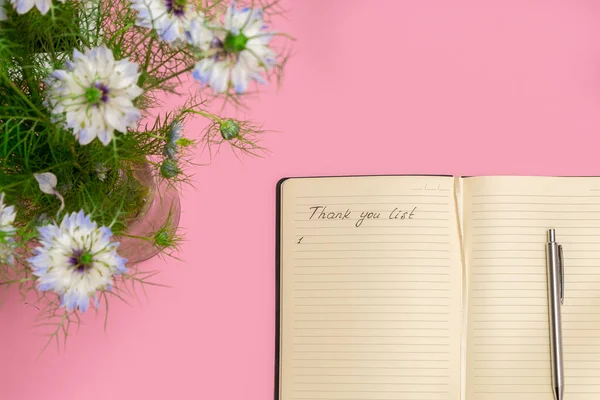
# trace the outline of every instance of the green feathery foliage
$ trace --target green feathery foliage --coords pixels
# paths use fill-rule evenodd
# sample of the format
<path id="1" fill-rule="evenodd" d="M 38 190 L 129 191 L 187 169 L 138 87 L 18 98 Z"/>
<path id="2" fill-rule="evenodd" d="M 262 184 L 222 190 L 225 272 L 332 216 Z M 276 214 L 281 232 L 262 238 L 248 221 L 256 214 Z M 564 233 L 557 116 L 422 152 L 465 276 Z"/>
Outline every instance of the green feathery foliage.
<path id="1" fill-rule="evenodd" d="M 79 321 L 79 311 L 66 312 L 54 295 L 35 291 L 36 280 L 26 261 L 38 239 L 38 227 L 55 221 L 59 223 L 64 215 L 82 210 L 100 226 L 109 226 L 117 239 L 139 240 L 140 246 L 146 243 L 164 254 L 173 255 L 182 239 L 171 211 L 161 226 L 142 235 L 128 232 L 129 224 L 141 216 L 152 192 L 152 183 L 143 177 L 143 171 L 150 171 L 154 180 L 166 181 L 172 190 L 177 190 L 179 182 L 191 182 L 185 165 L 192 163 L 191 151 L 196 145 L 195 141 L 184 137 L 174 140 L 171 133 L 175 123 L 184 125 L 191 118 L 202 118 L 208 121 L 204 136 L 199 142 L 210 149 L 223 145 L 256 156 L 265 150 L 257 142 L 264 131 L 249 121 L 242 121 L 211 111 L 217 103 L 236 106 L 243 105 L 243 96 L 230 91 L 217 96 L 197 84 L 198 94 L 180 93 L 182 80 L 187 80 L 196 63 L 207 55 L 189 45 L 174 46 L 163 41 L 155 31 L 137 26 L 136 15 L 129 0 L 68 0 L 64 3 L 54 2 L 49 12 L 43 16 L 36 8 L 22 15 L 6 4 L 7 19 L 0 22 L 0 192 L 5 194 L 4 202 L 16 208 L 15 265 L 0 264 L 0 287 L 18 287 L 23 296 L 38 295 L 41 325 L 51 324 L 50 341 L 69 334 L 69 326 Z M 114 139 L 106 146 L 96 139 L 85 145 L 51 113 L 47 101 L 48 78 L 53 71 L 63 69 L 77 52 L 103 45 L 111 50 L 116 60 L 126 59 L 137 64 L 141 73 L 137 85 L 143 89 L 143 94 L 135 99 L 134 106 L 142 111 L 143 123 L 126 133 L 115 133 Z M 156 273 L 141 271 L 134 265 L 128 265 L 129 272 L 116 278 L 114 291 L 99 294 L 108 309 L 108 297 L 120 297 L 129 288 L 150 284 Z M 208 19 L 222 17 L 230 2 L 197 0 L 196 7 Z M 188 97 L 183 106 L 175 110 L 161 110 L 157 98 L 165 93 L 183 94 Z M 56 191 L 63 199 L 43 192 L 34 174 L 53 173 L 58 181 Z M 281 11 L 279 1 L 264 2 L 254 1 L 245 5 L 263 8 L 267 22 Z M 249 39 L 243 36 L 235 38 L 229 35 L 224 46 L 239 53 Z M 288 54 L 277 48 L 281 57 L 271 74 L 279 82 Z M 6 240 L 2 235 L 0 245 Z"/>

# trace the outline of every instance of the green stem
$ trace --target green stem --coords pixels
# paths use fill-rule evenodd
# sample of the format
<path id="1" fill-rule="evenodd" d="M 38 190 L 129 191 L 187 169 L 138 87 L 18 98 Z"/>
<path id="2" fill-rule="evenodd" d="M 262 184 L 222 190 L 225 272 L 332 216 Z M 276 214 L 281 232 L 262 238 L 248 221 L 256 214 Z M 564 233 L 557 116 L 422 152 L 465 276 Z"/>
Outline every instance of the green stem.
<path id="1" fill-rule="evenodd" d="M 133 53 L 137 51 L 140 45 L 146 40 L 149 35 L 143 35 L 142 39 L 126 49 L 130 50 L 126 53 L 124 53 L 125 56 L 130 57 Z M 123 33 L 123 34 L 120 38 L 120 40 L 118 46 L 121 47 L 125 39 L 125 33 L 127 33 L 130 29 L 131 28 L 135 26 L 135 24 L 129 24 L 122 29 Z"/>
<path id="2" fill-rule="evenodd" d="M 15 84 L 12 80 L 7 80 L 8 83 L 17 93 L 39 116 L 41 116 L 43 121 L 47 123 L 47 116 L 42 113 L 31 101 Z"/>
<path id="3" fill-rule="evenodd" d="M 293 41 L 297 40 L 292 36 L 288 34 L 284 33 L 280 33 L 274 32 L 272 33 L 265 33 L 257 34 L 253 36 L 248 37 L 248 40 L 250 40 L 262 37 L 269 36 L 281 36 L 289 39 Z"/>
<path id="4" fill-rule="evenodd" d="M 83 169 L 77 160 L 78 160 L 78 155 L 73 144 L 70 144 L 69 148 L 73 156 L 73 158 L 72 162 L 79 170 L 83 170 Z"/>
<path id="5" fill-rule="evenodd" d="M 251 19 L 253 15 L 254 7 L 254 0 L 251 3 L 250 8 L 250 12 L 248 12 L 248 17 L 239 31 L 242 32 L 244 31 Z"/>
<path id="6" fill-rule="evenodd" d="M 96 30 L 95 34 L 96 44 L 98 43 L 98 39 L 101 37 L 102 19 L 102 14 L 101 5 L 99 1 L 96 5 L 97 7 L 98 8 L 93 11 L 96 13 Z"/>
<path id="7" fill-rule="evenodd" d="M 21 69 L 24 77 L 32 99 L 34 100 L 36 104 L 40 104 L 40 99 L 38 89 L 34 90 L 33 84 L 35 81 L 32 76 L 29 68 L 33 67 L 33 63 L 31 57 L 27 56 L 23 56 L 23 65 Z"/>
<path id="8" fill-rule="evenodd" d="M 23 283 L 34 280 L 31 278 L 24 278 L 20 279 L 12 280 L 10 281 L 0 282 L 0 285 L 11 285 L 17 283 Z"/>
<path id="9" fill-rule="evenodd" d="M 162 79 L 147 89 L 149 90 L 153 89 L 159 86 L 163 83 L 172 79 L 186 72 L 188 72 L 194 69 L 195 67 L 196 66 L 192 65 L 181 71 L 179 71 L 170 75 L 165 78 Z"/>
<path id="10" fill-rule="evenodd" d="M 172 60 L 177 57 L 181 55 L 183 55 L 186 57 L 193 58 L 193 55 L 186 51 L 182 49 L 178 53 L 174 53 L 166 59 L 158 64 L 151 70 L 147 73 L 151 75 L 158 71 L 161 68 L 167 64 Z"/>
<path id="11" fill-rule="evenodd" d="M 45 123 L 46 121 L 39 118 L 27 116 L 28 115 L 17 115 L 19 116 L 13 115 L 0 115 L 0 119 L 11 119 L 26 120 L 38 122 Z"/>
<path id="12" fill-rule="evenodd" d="M 197 110 L 188 109 L 183 111 L 182 110 L 182 114 L 189 113 L 200 115 L 206 118 L 208 118 L 218 122 L 221 123 L 223 122 L 223 119 L 215 115 L 208 112 Z"/>
<path id="13" fill-rule="evenodd" d="M 26 179 L 26 180 L 17 181 L 7 185 L 0 187 L 0 190 L 4 190 L 7 188 L 18 186 L 28 181 L 30 179 Z M 47 168 L 40 171 L 38 172 L 41 173 L 51 171 L 51 170 L 67 164 L 71 164 L 70 160 L 69 162 L 64 162 Z"/>
<path id="14" fill-rule="evenodd" d="M 145 61 L 143 67 L 142 74 L 141 74 L 138 86 L 142 87 L 148 76 L 148 67 L 150 63 L 150 59 L 152 55 L 152 50 L 155 39 L 154 35 L 149 40 L 147 52 L 145 57 Z"/>
<path id="15" fill-rule="evenodd" d="M 143 240 L 149 241 L 153 240 L 151 238 L 147 237 L 138 236 L 126 234 L 123 233 L 116 236 L 119 236 L 131 238 Z"/>
<path id="16" fill-rule="evenodd" d="M 153 134 L 149 132 L 145 132 L 145 135 L 152 138 L 158 139 L 162 141 L 166 139 L 165 136 L 161 136 Z"/>

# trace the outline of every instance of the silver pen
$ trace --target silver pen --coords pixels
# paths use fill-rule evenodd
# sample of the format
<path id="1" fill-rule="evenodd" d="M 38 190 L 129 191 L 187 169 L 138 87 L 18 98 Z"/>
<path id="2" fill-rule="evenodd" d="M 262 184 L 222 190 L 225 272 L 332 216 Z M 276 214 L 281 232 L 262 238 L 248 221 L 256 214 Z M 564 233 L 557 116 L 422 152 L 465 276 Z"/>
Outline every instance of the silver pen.
<path id="1" fill-rule="evenodd" d="M 564 400 L 564 388 L 565 384 L 564 379 L 563 363 L 562 342 L 561 309 L 564 299 L 564 267 L 562 247 L 556 243 L 555 229 L 548 229 L 548 241 L 546 247 L 547 279 L 548 297 L 548 312 L 549 318 L 551 369 L 552 377 L 552 387 L 555 400 Z"/>

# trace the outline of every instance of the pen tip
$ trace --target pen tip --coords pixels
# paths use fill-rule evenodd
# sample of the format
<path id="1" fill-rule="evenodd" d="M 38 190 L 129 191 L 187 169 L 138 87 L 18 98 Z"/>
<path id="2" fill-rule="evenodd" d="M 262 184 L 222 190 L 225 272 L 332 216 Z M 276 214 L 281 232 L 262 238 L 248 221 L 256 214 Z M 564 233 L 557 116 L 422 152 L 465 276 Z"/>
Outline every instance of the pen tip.
<path id="1" fill-rule="evenodd" d="M 559 386 L 558 387 L 554 387 L 555 400 L 564 400 L 564 392 L 563 387 Z"/>
<path id="2" fill-rule="evenodd" d="M 548 241 L 551 242 L 555 242 L 555 230 L 553 229 L 549 229 L 548 232 Z"/>

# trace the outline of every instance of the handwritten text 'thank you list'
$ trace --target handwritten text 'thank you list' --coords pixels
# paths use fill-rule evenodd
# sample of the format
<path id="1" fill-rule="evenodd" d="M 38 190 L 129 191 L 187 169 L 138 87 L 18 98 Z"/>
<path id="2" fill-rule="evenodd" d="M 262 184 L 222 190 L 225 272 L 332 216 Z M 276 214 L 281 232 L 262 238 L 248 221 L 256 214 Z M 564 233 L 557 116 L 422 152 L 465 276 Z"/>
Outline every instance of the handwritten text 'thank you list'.
<path id="1" fill-rule="evenodd" d="M 358 211 L 347 209 L 344 211 L 334 210 L 332 211 L 326 206 L 319 205 L 310 207 L 309 220 L 356 220 L 354 226 L 359 227 L 363 225 L 364 221 L 371 220 L 379 220 L 383 219 L 392 220 L 405 220 L 414 219 L 417 207 L 411 208 L 413 209 L 403 210 L 396 207 L 388 213 L 368 211 Z M 356 219 L 355 216 L 359 216 Z"/>

